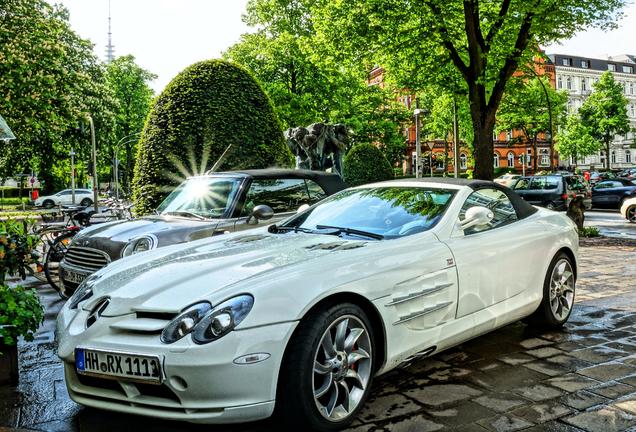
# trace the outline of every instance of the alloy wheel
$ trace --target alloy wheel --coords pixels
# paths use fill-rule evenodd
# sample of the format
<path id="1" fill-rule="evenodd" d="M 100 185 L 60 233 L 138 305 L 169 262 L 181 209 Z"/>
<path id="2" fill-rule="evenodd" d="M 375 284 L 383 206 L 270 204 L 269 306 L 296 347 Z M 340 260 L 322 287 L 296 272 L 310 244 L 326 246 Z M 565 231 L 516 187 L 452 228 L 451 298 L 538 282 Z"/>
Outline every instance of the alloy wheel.
<path id="1" fill-rule="evenodd" d="M 348 418 L 356 409 L 360 405 L 372 375 L 372 346 L 368 330 L 360 319 L 352 315 L 347 315 L 338 318 L 329 325 L 323 334 L 314 356 L 313 377 L 312 381 L 315 403 L 322 416 L 330 421 L 336 422 Z"/>
<path id="2" fill-rule="evenodd" d="M 561 258 L 553 268 L 550 280 L 550 305 L 552 312 L 557 320 L 562 321 L 567 318 L 573 305 L 575 285 L 574 274 L 571 265 L 567 259 Z"/>
<path id="3" fill-rule="evenodd" d="M 636 223 L 636 206 L 631 206 L 627 209 L 626 214 L 626 216 L 628 221 L 634 223 Z"/>

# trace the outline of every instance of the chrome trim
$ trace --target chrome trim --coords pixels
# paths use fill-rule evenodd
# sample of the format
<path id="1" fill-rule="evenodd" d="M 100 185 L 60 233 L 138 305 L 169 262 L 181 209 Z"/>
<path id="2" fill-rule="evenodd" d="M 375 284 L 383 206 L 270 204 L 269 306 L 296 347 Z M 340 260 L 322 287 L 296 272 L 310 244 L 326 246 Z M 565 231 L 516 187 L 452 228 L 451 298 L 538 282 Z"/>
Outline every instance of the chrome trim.
<path id="1" fill-rule="evenodd" d="M 453 283 L 445 283 L 447 284 L 437 285 L 431 288 L 427 288 L 419 292 L 413 293 L 403 296 L 394 298 L 391 302 L 385 304 L 385 307 L 393 306 L 399 304 L 437 292 L 442 290 L 448 287 L 453 285 Z"/>
<path id="2" fill-rule="evenodd" d="M 80 269 L 84 272 L 88 271 L 92 273 L 106 266 L 111 262 L 111 258 L 106 252 L 96 249 L 85 247 L 71 245 L 66 253 L 62 262 L 62 267 L 65 264 Z"/>
<path id="3" fill-rule="evenodd" d="M 418 311 L 402 317 L 397 321 L 392 324 L 397 325 L 414 319 L 425 315 L 442 309 L 448 306 L 454 302 L 448 300 L 447 302 L 441 303 L 430 307 L 420 311 Z"/>

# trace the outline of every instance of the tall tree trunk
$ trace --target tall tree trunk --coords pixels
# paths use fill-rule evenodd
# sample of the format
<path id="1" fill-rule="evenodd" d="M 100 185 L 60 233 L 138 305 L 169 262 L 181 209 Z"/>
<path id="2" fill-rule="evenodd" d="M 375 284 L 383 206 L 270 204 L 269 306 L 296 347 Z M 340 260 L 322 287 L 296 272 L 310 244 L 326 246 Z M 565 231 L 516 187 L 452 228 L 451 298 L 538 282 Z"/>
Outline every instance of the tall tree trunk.
<path id="1" fill-rule="evenodd" d="M 535 135 L 532 140 L 533 156 L 533 174 L 536 174 L 538 169 L 538 153 L 537 136 Z"/>
<path id="2" fill-rule="evenodd" d="M 610 150 L 611 140 L 610 138 L 609 140 L 607 136 L 606 139 L 606 143 L 605 141 L 606 147 L 605 146 L 606 158 L 606 169 L 609 170 L 611 169 Z"/>

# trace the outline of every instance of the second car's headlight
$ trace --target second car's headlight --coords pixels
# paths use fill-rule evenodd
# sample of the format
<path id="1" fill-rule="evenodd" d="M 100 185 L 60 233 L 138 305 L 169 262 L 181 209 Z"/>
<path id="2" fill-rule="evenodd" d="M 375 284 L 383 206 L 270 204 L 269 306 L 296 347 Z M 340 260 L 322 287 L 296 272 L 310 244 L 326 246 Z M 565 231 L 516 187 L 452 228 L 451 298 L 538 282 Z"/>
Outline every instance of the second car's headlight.
<path id="1" fill-rule="evenodd" d="M 168 344 L 172 343 L 191 333 L 194 342 L 198 344 L 208 343 L 220 338 L 232 331 L 235 327 L 243 321 L 252 308 L 255 299 L 250 295 L 244 294 L 227 300 L 213 308 L 207 302 L 195 304 L 184 311 L 167 325 L 161 335 L 161 342 Z"/>
<path id="2" fill-rule="evenodd" d="M 73 309 L 77 308 L 79 304 L 85 300 L 89 299 L 93 294 L 93 286 L 96 281 L 101 277 L 101 275 L 93 274 L 83 281 L 68 300 L 69 309 Z"/>
<path id="3" fill-rule="evenodd" d="M 129 242 L 124 248 L 122 252 L 122 257 L 125 257 L 142 252 L 148 251 L 154 249 L 157 245 L 157 240 L 155 236 L 150 235 L 146 235 L 134 239 Z"/>

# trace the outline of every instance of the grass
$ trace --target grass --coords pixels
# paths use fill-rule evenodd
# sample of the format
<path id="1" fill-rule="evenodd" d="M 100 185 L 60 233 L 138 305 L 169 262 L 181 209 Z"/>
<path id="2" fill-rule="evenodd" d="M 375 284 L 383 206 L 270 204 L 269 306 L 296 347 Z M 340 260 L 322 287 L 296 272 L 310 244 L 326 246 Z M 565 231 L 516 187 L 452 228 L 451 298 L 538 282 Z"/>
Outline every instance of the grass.
<path id="1" fill-rule="evenodd" d="M 593 237 L 599 237 L 600 235 L 598 228 L 594 227 L 583 227 L 583 228 L 579 230 L 579 236 L 582 237 L 588 238 Z"/>

